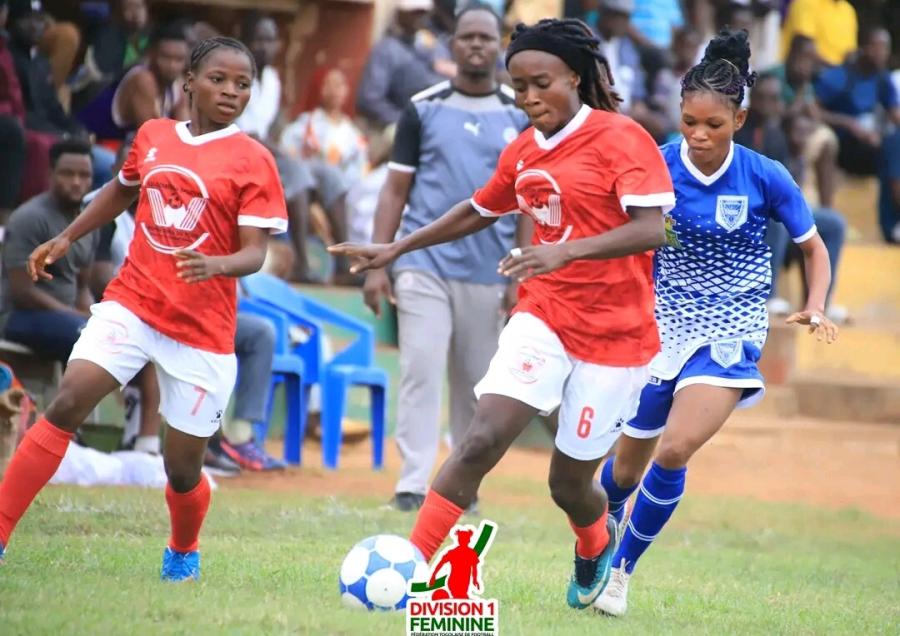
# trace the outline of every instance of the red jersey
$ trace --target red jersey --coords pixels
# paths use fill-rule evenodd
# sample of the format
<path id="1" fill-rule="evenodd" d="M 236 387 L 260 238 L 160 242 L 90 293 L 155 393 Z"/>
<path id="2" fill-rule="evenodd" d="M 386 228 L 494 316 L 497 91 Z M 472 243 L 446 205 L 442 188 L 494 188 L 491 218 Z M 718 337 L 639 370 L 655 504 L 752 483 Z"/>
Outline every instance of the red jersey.
<path id="1" fill-rule="evenodd" d="M 525 131 L 503 151 L 492 179 L 471 198 L 475 208 L 485 216 L 517 212 L 528 214 L 535 222 L 534 244 L 555 244 L 601 234 L 629 222 L 625 207 L 661 207 L 665 213 L 675 205 L 674 188 L 663 157 L 649 134 L 629 117 L 583 106 L 573 119 L 559 132 L 547 139 L 533 127 Z M 652 277 L 652 251 L 614 259 L 574 261 L 559 270 L 527 280 L 520 288 L 516 310 L 534 314 L 552 328 L 573 358 L 609 366 L 638 366 L 648 363 L 661 347 L 654 315 L 654 295 Z"/>
<path id="2" fill-rule="evenodd" d="M 239 226 L 252 226 L 283 233 L 288 225 L 283 191 L 271 152 L 233 126 L 200 136 L 192 136 L 186 123 L 159 118 L 142 124 L 118 177 L 127 186 L 141 185 L 135 222 L 135 234 L 121 270 L 105 290 L 104 299 L 120 303 L 157 331 L 184 344 L 215 353 L 233 353 L 236 322 L 236 279 L 219 275 L 202 282 L 188 284 L 177 277 L 175 251 L 194 250 L 207 255 L 228 255 L 240 250 Z"/>

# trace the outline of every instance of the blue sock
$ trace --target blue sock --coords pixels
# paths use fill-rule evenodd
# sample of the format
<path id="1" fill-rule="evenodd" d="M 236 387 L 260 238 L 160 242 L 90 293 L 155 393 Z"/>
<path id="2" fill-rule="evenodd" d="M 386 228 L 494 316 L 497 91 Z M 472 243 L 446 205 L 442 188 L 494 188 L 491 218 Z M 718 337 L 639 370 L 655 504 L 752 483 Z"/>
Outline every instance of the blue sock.
<path id="1" fill-rule="evenodd" d="M 613 567 L 618 567 L 624 558 L 626 572 L 631 573 L 640 557 L 655 539 L 673 513 L 684 491 L 686 468 L 671 470 L 664 469 L 654 462 L 642 481 L 639 492 L 622 540 L 613 559 Z"/>
<path id="2" fill-rule="evenodd" d="M 608 499 L 608 513 L 616 518 L 617 523 L 621 523 L 625 510 L 625 504 L 634 491 L 637 489 L 637 485 L 631 487 L 623 488 L 619 487 L 615 481 L 613 475 L 613 469 L 615 456 L 612 456 L 603 466 L 599 480 L 607 495 Z"/>

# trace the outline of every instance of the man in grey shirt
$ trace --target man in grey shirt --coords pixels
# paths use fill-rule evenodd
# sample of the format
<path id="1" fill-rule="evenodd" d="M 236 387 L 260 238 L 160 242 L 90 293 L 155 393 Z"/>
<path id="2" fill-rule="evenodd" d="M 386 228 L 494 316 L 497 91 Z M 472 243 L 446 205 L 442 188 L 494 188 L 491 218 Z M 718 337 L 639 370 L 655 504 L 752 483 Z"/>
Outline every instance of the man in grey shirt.
<path id="1" fill-rule="evenodd" d="M 461 440 L 475 411 L 474 385 L 483 376 L 497 347 L 509 282 L 497 273 L 498 263 L 516 243 L 530 240 L 530 225 L 517 240 L 514 214 L 480 232 L 455 241 L 406 254 L 396 261 L 394 288 L 398 310 L 401 377 L 396 437 L 404 461 L 392 504 L 399 510 L 415 510 L 421 505 L 438 451 L 441 395 L 445 371 L 449 364 L 451 441 Z M 412 98 L 399 121 L 387 178 L 378 200 L 372 242 L 391 242 L 398 231 L 404 236 L 437 219 L 454 205 L 468 198 L 491 177 L 502 150 L 527 124 L 527 117 L 515 107 L 512 90 L 497 84 L 495 70 L 500 48 L 499 18 L 486 5 L 472 4 L 458 16 L 451 48 L 459 73 L 453 81 L 435 85 Z M 390 281 L 382 269 L 368 274 L 364 289 L 366 303 L 377 313 L 383 296 L 392 297 Z"/>
<path id="2" fill-rule="evenodd" d="M 420 32 L 432 7 L 432 0 L 398 0 L 395 21 L 372 49 L 357 90 L 357 110 L 376 130 L 397 122 L 404 108 L 412 96 L 445 78 L 435 70 L 436 42 L 428 43 L 420 40 Z"/>
<path id="3" fill-rule="evenodd" d="M 50 149 L 51 175 L 50 190 L 31 199 L 13 212 L 7 224 L 2 259 L 2 300 L 0 304 L 0 320 L 5 338 L 32 348 L 38 353 L 65 363 L 89 315 L 89 308 L 93 301 L 88 285 L 89 267 L 93 262 L 100 240 L 99 232 L 94 231 L 73 244 L 66 256 L 46 268 L 52 279 L 33 281 L 26 271 L 27 260 L 35 248 L 58 235 L 79 213 L 82 200 L 92 183 L 91 146 L 85 142 L 76 140 L 62 140 Z"/>

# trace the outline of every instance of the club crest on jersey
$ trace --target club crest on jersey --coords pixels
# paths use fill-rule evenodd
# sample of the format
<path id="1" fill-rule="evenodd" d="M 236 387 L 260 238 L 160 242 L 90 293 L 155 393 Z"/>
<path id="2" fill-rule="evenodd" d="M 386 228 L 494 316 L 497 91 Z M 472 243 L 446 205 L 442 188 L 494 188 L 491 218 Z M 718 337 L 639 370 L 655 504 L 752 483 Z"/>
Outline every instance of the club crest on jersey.
<path id="1" fill-rule="evenodd" d="M 150 246 L 156 251 L 166 254 L 171 254 L 180 250 L 193 250 L 200 246 L 209 236 L 208 231 L 197 236 L 197 226 L 208 204 L 209 196 L 205 184 L 197 174 L 186 168 L 171 164 L 162 164 L 151 169 L 144 178 L 142 184 L 151 212 L 152 224 L 140 221 L 141 229 Z"/>
<path id="2" fill-rule="evenodd" d="M 746 222 L 748 217 L 748 197 L 741 195 L 718 195 L 716 202 L 716 220 L 719 225 L 724 228 L 727 232 L 731 232 L 738 228 Z"/>
<path id="3" fill-rule="evenodd" d="M 519 208 L 522 212 L 528 215 L 538 224 L 537 233 L 540 242 L 544 244 L 557 244 L 565 242 L 571 234 L 573 229 L 572 225 L 563 226 L 563 202 L 561 190 L 556 180 L 547 171 L 538 169 L 529 169 L 521 172 L 517 177 L 515 183 L 516 197 Z"/>
<path id="4" fill-rule="evenodd" d="M 517 359 L 508 367 L 510 372 L 516 379 L 524 384 L 534 384 L 537 380 L 537 375 L 546 362 L 545 358 L 539 354 L 537 350 L 529 346 L 524 346 L 519 349 Z"/>
<path id="5" fill-rule="evenodd" d="M 714 361 L 722 367 L 729 367 L 741 361 L 743 350 L 743 344 L 741 340 L 726 340 L 717 342 L 711 344 L 711 356 Z"/>

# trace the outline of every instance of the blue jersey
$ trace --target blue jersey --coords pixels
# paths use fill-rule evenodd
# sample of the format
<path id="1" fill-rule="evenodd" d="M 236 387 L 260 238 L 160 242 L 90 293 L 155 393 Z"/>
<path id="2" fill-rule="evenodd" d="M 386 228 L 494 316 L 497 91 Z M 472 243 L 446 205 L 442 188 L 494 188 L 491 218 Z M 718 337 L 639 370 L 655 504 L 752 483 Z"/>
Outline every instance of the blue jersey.
<path id="1" fill-rule="evenodd" d="M 733 144 L 722 167 L 713 175 L 705 176 L 689 161 L 686 141 L 667 144 L 661 149 L 671 174 L 675 189 L 676 205 L 666 216 L 667 245 L 657 251 L 655 262 L 656 315 L 663 348 L 651 363 L 651 372 L 658 378 L 671 380 L 699 347 L 712 344 L 713 355 L 722 357 L 719 363 L 727 366 L 729 356 L 740 355 L 739 342 L 746 341 L 761 349 L 769 329 L 766 303 L 771 287 L 770 251 L 764 239 L 769 218 L 784 223 L 795 243 L 807 240 L 817 232 L 813 218 L 797 185 L 782 165 L 740 145 Z"/>

